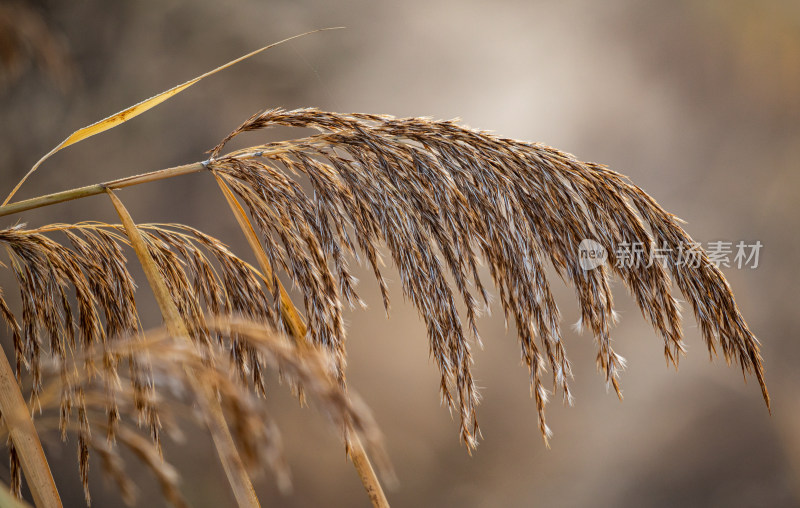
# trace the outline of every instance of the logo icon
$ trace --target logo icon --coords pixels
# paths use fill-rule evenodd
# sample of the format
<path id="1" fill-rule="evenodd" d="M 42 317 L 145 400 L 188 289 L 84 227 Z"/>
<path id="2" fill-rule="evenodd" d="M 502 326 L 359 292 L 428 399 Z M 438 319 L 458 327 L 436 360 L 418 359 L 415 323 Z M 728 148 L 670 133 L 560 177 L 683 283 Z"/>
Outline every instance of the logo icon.
<path id="1" fill-rule="evenodd" d="M 583 239 L 580 243 L 578 248 L 579 260 L 580 266 L 586 271 L 592 270 L 604 264 L 608 258 L 608 254 L 606 250 L 601 244 L 594 240 L 590 239 Z"/>

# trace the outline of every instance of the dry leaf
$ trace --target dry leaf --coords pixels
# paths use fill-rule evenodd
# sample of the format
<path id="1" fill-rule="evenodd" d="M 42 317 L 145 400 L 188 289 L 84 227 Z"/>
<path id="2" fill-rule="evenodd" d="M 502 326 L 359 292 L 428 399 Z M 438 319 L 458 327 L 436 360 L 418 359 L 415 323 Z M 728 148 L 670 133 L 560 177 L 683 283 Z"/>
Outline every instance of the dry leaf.
<path id="1" fill-rule="evenodd" d="M 259 53 L 288 41 L 321 31 L 334 30 L 343 27 L 334 27 L 315 30 L 296 35 L 266 46 L 231 61 L 204 74 L 145 100 L 97 122 L 76 131 L 40 159 L 14 188 L 5 200 L 3 206 L 7 204 L 30 175 L 46 160 L 51 156 L 62 149 L 94 135 L 115 127 L 171 98 L 196 83 L 205 78 Z"/>

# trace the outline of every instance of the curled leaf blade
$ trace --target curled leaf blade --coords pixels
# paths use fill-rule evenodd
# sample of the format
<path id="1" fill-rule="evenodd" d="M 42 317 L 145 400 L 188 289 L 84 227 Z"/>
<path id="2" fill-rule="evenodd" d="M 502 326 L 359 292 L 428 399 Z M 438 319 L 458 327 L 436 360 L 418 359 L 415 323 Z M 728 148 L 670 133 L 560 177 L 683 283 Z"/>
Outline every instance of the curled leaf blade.
<path id="1" fill-rule="evenodd" d="M 36 171 L 43 162 L 62 149 L 95 135 L 115 127 L 155 107 L 178 94 L 201 80 L 268 49 L 297 38 L 317 32 L 337 29 L 342 27 L 334 27 L 315 30 L 296 35 L 268 45 L 237 58 L 182 84 L 178 85 L 116 113 L 90 125 L 77 130 L 40 159 L 18 183 L 4 201 L 2 205 L 4 206 L 8 203 L 31 174 Z"/>

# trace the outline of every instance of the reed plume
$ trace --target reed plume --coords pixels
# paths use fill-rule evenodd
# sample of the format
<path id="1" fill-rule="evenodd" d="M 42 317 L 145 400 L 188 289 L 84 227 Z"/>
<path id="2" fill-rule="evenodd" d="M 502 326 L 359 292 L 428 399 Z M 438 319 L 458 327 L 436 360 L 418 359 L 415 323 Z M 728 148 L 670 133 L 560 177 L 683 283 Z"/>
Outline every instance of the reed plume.
<path id="1" fill-rule="evenodd" d="M 86 346 L 106 342 L 110 338 L 135 332 L 139 326 L 134 294 L 135 286 L 127 267 L 122 247 L 128 244 L 121 227 L 98 223 L 82 223 L 73 225 L 56 224 L 35 230 L 26 230 L 21 226 L 0 231 L 0 242 L 6 245 L 22 297 L 22 319 L 18 322 L 0 296 L 0 308 L 14 336 L 17 371 L 24 365 L 29 367 L 34 379 L 32 393 L 34 401 L 41 388 L 40 360 L 45 341 L 51 352 L 64 359 L 79 345 Z M 260 284 L 260 275 L 254 268 L 237 257 L 221 242 L 195 229 L 180 225 L 140 225 L 141 231 L 169 287 L 177 306 L 190 324 L 189 331 L 194 339 L 207 344 L 213 339 L 205 327 L 203 317 L 206 313 L 247 316 L 275 326 L 279 321 Z M 244 375 L 247 352 L 235 340 L 232 349 L 239 371 Z M 44 232 L 62 232 L 74 248 L 70 249 L 48 237 Z M 260 368 L 257 362 L 249 373 L 258 389 L 262 390 Z M 78 315 L 72 309 L 70 291 L 74 292 Z M 213 267 L 211 257 L 219 264 Z"/>
<path id="2" fill-rule="evenodd" d="M 62 91 L 66 91 L 73 83 L 75 79 L 74 63 L 64 37 L 52 24 L 48 22 L 39 10 L 34 6 L 23 2 L 9 1 L 0 5 L 0 89 L 10 86 L 20 79 L 25 71 L 34 64 L 46 74 Z"/>
<path id="3" fill-rule="evenodd" d="M 489 295 L 478 269 L 482 262 L 487 265 L 507 321 L 514 322 L 520 341 L 522 359 L 529 369 L 542 434 L 547 440 L 545 371 L 549 366 L 553 388 L 561 388 L 565 402 L 571 400 L 568 380 L 572 375 L 559 326 L 559 314 L 543 269 L 548 261 L 575 289 L 581 310 L 579 327 L 591 330 L 598 344 L 597 366 L 621 397 L 618 377 L 625 360 L 611 346 L 611 329 L 617 320 L 609 283 L 612 272 L 622 279 L 645 317 L 663 338 L 665 358 L 676 365 L 684 350 L 678 301 L 670 294 L 672 277 L 693 309 L 711 354 L 720 346 L 727 362 L 737 361 L 744 372 L 755 374 L 769 405 L 758 341 L 744 322 L 722 273 L 701 251 L 694 267 L 678 261 L 682 247 L 695 244 L 676 219 L 625 177 L 601 165 L 581 162 L 571 155 L 541 144 L 501 138 L 447 121 L 379 115 L 330 113 L 314 109 L 271 109 L 252 116 L 214 148 L 206 167 L 222 175 L 251 211 L 265 239 L 265 249 L 272 263 L 282 267 L 302 291 L 314 342 L 342 355 L 341 302 L 359 304 L 345 254 L 362 255 L 372 267 L 389 311 L 388 291 L 382 274 L 379 245 L 385 245 L 399 273 L 404 295 L 414 304 L 428 328 L 431 353 L 441 373 L 441 398 L 460 415 L 462 440 L 472 448 L 478 431 L 475 409 L 479 398 L 471 373 L 470 340 L 480 341 L 475 318 L 489 306 Z M 239 134 L 274 126 L 317 129 L 319 134 L 297 140 L 252 147 L 219 157 L 224 145 Z M 609 264 L 588 271 L 579 264 L 578 247 L 582 239 L 595 239 L 609 252 Z M 657 248 L 666 253 L 666 262 L 635 266 L 617 258 L 616 245 L 641 243 L 647 260 Z M 311 189 L 308 194 L 292 175 L 306 177 Z M 457 310 L 458 300 L 465 306 L 466 326 Z"/>
<path id="4" fill-rule="evenodd" d="M 472 374 L 472 347 L 481 342 L 476 319 L 490 308 L 495 292 L 507 322 L 515 327 L 537 409 L 539 429 L 546 443 L 551 434 L 544 413 L 550 392 L 561 391 L 565 403 L 572 404 L 569 382 L 573 375 L 561 332 L 560 315 L 544 270 L 549 265 L 574 288 L 580 307 L 579 328 L 591 331 L 597 343 L 597 367 L 621 398 L 619 376 L 626 362 L 612 347 L 611 331 L 617 319 L 609 280 L 615 275 L 623 281 L 643 314 L 663 340 L 665 359 L 676 366 L 684 353 L 679 302 L 672 295 L 673 280 L 691 306 L 711 355 L 721 348 L 724 359 L 756 377 L 769 408 L 758 341 L 745 323 L 723 274 L 700 248 L 692 264 L 680 263 L 681 251 L 694 243 L 677 219 L 621 174 L 544 145 L 503 138 L 449 121 L 320 111 L 271 109 L 252 116 L 213 148 L 209 160 L 0 207 L 0 216 L 79 197 L 107 193 L 121 205 L 110 190 L 193 172 L 213 172 L 235 212 L 241 200 L 256 228 L 243 211 L 235 217 L 245 231 L 259 231 L 259 270 L 242 260 L 220 241 L 196 229 L 181 224 L 116 225 L 92 222 L 27 229 L 22 225 L 0 230 L 22 297 L 22 314 L 15 315 L 0 295 L 0 312 L 12 333 L 18 375 L 31 371 L 30 407 L 44 412 L 59 407 L 58 428 L 78 433 L 80 473 L 86 483 L 89 450 L 94 448 L 125 493 L 133 493 L 112 443 L 116 437 L 154 470 L 169 501 L 182 505 L 174 471 L 159 460 L 162 426 L 177 419 L 161 402 L 171 386 L 190 383 L 193 372 L 211 380 L 246 466 L 270 466 L 283 486 L 287 478 L 274 427 L 257 398 L 266 394 L 266 369 L 279 369 L 303 397 L 308 393 L 343 432 L 348 445 L 363 441 L 367 450 L 383 464 L 379 435 L 368 412 L 346 389 L 346 335 L 343 308 L 363 306 L 350 265 L 352 259 L 369 265 L 379 285 L 386 313 L 391 308 L 383 258 L 387 254 L 399 275 L 404 296 L 414 305 L 427 328 L 430 353 L 441 374 L 439 388 L 444 405 L 458 414 L 460 437 L 470 451 L 478 444 L 478 392 Z M 190 339 L 178 342 L 163 331 L 141 337 L 134 282 L 128 270 L 125 249 L 132 244 L 138 256 L 151 258 Z M 225 145 L 239 134 L 277 126 L 316 129 L 316 135 L 255 146 L 222 155 Z M 590 270 L 581 265 L 578 248 L 583 239 L 595 240 L 608 254 L 608 262 Z M 646 260 L 659 255 L 664 262 L 627 264 L 616 247 L 639 244 Z M 280 281 L 283 273 L 302 297 L 303 323 Z M 19 491 L 17 451 L 11 443 L 13 488 Z M 128 383 L 120 383 L 122 362 L 126 363 Z M 137 249 L 129 225 L 145 244 Z M 376 506 L 387 506 L 381 494 L 372 498 Z M 99 441 L 93 428 L 102 430 L 108 439 Z M 138 427 L 145 428 L 151 440 L 142 440 Z M 284 340 L 283 334 L 292 335 L 297 347 Z M 206 399 L 191 400 L 203 410 Z"/>

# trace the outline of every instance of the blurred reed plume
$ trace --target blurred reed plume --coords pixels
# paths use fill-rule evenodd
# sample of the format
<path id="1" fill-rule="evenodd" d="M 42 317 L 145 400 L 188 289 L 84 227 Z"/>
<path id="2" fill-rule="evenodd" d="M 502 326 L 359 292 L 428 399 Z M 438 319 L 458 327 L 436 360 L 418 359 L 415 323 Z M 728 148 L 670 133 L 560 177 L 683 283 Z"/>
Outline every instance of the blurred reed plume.
<path id="1" fill-rule="evenodd" d="M 75 77 L 72 60 L 69 54 L 69 49 L 62 35 L 48 24 L 42 13 L 29 4 L 11 0 L 0 5 L 0 89 L 13 85 L 33 63 L 42 70 L 62 91 L 66 91 L 73 84 Z"/>
<path id="2" fill-rule="evenodd" d="M 105 471 L 116 481 L 125 501 L 135 501 L 136 485 L 125 473 L 122 459 L 113 443 L 117 441 L 130 450 L 156 475 L 166 500 L 176 506 L 187 506 L 179 489 L 178 474 L 162 457 L 161 444 L 162 429 L 180 440 L 182 421 L 196 419 L 206 411 L 201 400 L 192 400 L 190 387 L 197 379 L 188 378 L 182 367 L 189 365 L 206 380 L 213 380 L 248 469 L 257 475 L 265 465 L 272 470 L 280 487 L 287 491 L 290 486 L 290 474 L 283 455 L 278 427 L 260 399 L 258 391 L 230 376 L 231 371 L 241 372 L 243 365 L 231 352 L 233 340 L 257 357 L 259 366 L 275 368 L 295 386 L 302 387 L 310 400 L 336 424 L 363 437 L 376 458 L 383 460 L 380 434 L 371 416 L 357 397 L 347 396 L 329 374 L 329 363 L 323 353 L 299 354 L 294 346 L 271 328 L 245 319 L 218 318 L 204 323 L 207 329 L 215 334 L 216 340 L 201 351 L 173 338 L 164 329 L 90 346 L 69 359 L 50 362 L 43 369 L 47 379 L 37 408 L 44 415 L 37 419 L 38 430 L 44 431 L 57 426 L 64 438 L 69 431 L 78 434 L 78 456 L 87 502 L 90 498 L 88 479 L 90 449 L 100 454 Z M 12 464 L 12 489 L 20 491 L 19 469 Z M 151 439 L 145 439 L 136 429 L 135 422 L 148 428 Z M 200 412 L 192 409 L 192 402 L 199 406 Z"/>
<path id="3" fill-rule="evenodd" d="M 347 390 L 344 306 L 363 307 L 349 263 L 353 259 L 371 266 L 388 313 L 390 305 L 382 258 L 387 254 L 399 274 L 404 295 L 415 306 L 427 328 L 431 354 L 441 374 L 440 391 L 444 404 L 459 415 L 460 437 L 471 451 L 480 435 L 476 412 L 480 396 L 471 372 L 471 348 L 480 341 L 476 319 L 491 306 L 489 279 L 506 318 L 516 330 L 538 412 L 538 426 L 545 441 L 551 435 L 544 416 L 550 386 L 571 404 L 569 381 L 573 374 L 562 337 L 559 312 L 544 271 L 548 264 L 575 289 L 581 312 L 579 327 L 590 330 L 597 343 L 597 367 L 618 395 L 624 359 L 612 349 L 611 330 L 617 319 L 609 282 L 614 274 L 624 282 L 643 314 L 663 340 L 665 358 L 676 366 L 684 351 L 679 305 L 672 293 L 673 280 L 691 306 L 711 355 L 721 348 L 725 360 L 756 376 L 769 408 L 759 343 L 741 316 L 724 276 L 700 249 L 693 264 L 678 262 L 683 248 L 694 243 L 675 218 L 621 174 L 544 145 L 503 138 L 446 121 L 365 114 L 340 114 L 311 109 L 271 109 L 252 116 L 218 144 L 208 160 L 1 206 L 0 217 L 89 195 L 108 194 L 123 224 L 88 222 L 27 229 L 21 224 L 0 231 L 21 296 L 21 313 L 12 311 L 0 292 L 0 311 L 13 337 L 17 379 L 30 372 L 29 403 L 21 412 L 19 400 L 2 395 L 18 389 L 0 360 L 0 406 L 9 435 L 13 491 L 19 495 L 22 468 L 38 506 L 57 506 L 60 502 L 37 439 L 22 439 L 53 428 L 78 434 L 79 468 L 88 499 L 89 450 L 94 449 L 129 501 L 135 489 L 125 474 L 115 441 L 131 449 L 156 475 L 169 502 L 183 507 L 176 471 L 161 459 L 161 433 L 180 431 L 181 419 L 198 416 L 208 426 L 239 506 L 258 506 L 249 477 L 263 468 L 274 470 L 279 485 L 289 485 L 276 427 L 265 408 L 267 369 L 279 370 L 301 399 L 309 398 L 341 430 L 349 454 L 375 506 L 389 506 L 367 456 L 388 472 L 376 425 L 362 403 Z M 135 224 L 112 190 L 198 171 L 213 174 L 259 262 L 250 266 L 216 238 L 181 224 Z M 133 279 L 127 267 L 126 250 L 131 248 L 142 265 L 168 329 L 142 334 Z M 317 135 L 254 146 L 222 155 L 225 144 L 240 134 L 276 126 L 316 129 Z M 578 246 L 586 238 L 597 242 L 609 253 L 608 263 L 588 271 L 580 265 Z M 616 246 L 642 244 L 647 259 L 660 250 L 664 263 L 628 264 L 617 258 Z M 286 278 L 302 297 L 302 314 L 292 303 L 280 277 Z"/>

